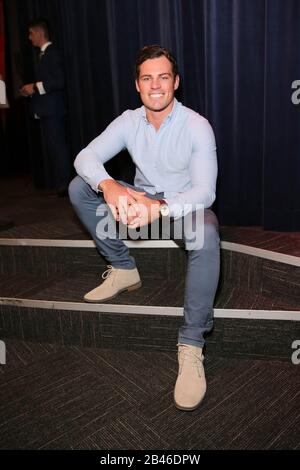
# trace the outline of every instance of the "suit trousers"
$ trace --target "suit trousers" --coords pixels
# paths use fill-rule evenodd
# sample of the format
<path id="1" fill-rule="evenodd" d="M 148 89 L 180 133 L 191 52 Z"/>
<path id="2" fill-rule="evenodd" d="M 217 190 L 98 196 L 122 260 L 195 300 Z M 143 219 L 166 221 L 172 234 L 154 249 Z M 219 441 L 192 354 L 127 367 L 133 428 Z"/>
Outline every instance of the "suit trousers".
<path id="1" fill-rule="evenodd" d="M 44 176 L 47 187 L 57 189 L 68 186 L 70 180 L 71 168 L 69 150 L 66 137 L 66 132 L 65 115 L 59 116 L 48 116 L 39 118 L 44 159 Z"/>
<path id="2" fill-rule="evenodd" d="M 205 209 L 202 217 L 196 217 L 196 211 L 192 213 L 190 217 L 186 216 L 173 222 L 172 238 L 176 235 L 176 243 L 179 230 L 174 230 L 179 223 L 183 223 L 182 238 L 188 257 L 185 283 L 184 306 L 184 325 L 179 329 L 178 342 L 180 343 L 203 347 L 205 343 L 204 334 L 213 328 L 213 305 L 219 278 L 220 260 L 220 243 L 217 218 L 210 209 Z M 134 258 L 130 255 L 129 250 L 122 239 L 109 236 L 99 229 L 101 217 L 113 217 L 105 202 L 102 192 L 96 193 L 80 176 L 76 176 L 69 185 L 69 193 L 70 199 L 76 213 L 93 238 L 100 253 L 111 266 L 121 269 L 132 269 L 136 266 Z M 153 199 L 163 199 L 163 192 L 152 195 L 146 194 Z M 140 188 L 136 188 L 126 183 L 119 182 L 124 185 L 139 191 L 144 191 Z M 202 236 L 196 237 L 194 236 L 202 231 Z"/>

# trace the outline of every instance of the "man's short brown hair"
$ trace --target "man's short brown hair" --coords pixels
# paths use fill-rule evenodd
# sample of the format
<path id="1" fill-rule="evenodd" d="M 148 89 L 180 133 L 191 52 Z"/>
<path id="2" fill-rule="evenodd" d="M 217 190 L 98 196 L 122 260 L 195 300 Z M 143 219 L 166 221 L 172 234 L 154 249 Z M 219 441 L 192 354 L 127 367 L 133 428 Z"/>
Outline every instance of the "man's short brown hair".
<path id="1" fill-rule="evenodd" d="M 136 62 L 135 67 L 135 78 L 139 80 L 140 67 L 142 63 L 149 59 L 160 58 L 158 57 L 164 56 L 171 62 L 172 66 L 172 71 L 175 78 L 179 74 L 177 62 L 175 56 L 167 49 L 159 45 L 147 45 L 142 48 L 139 52 Z"/>

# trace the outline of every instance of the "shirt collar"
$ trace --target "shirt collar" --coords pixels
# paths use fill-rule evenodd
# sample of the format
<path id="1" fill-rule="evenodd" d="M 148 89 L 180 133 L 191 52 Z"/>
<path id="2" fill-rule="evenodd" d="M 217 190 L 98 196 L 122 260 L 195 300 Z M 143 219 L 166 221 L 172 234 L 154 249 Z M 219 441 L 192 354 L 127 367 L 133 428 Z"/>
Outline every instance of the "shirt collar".
<path id="1" fill-rule="evenodd" d="M 53 43 L 49 41 L 47 43 L 43 44 L 43 45 L 40 49 L 41 52 L 45 52 L 46 48 Z"/>
<path id="2" fill-rule="evenodd" d="M 180 103 L 178 101 L 174 96 L 174 101 L 173 106 L 171 112 L 167 115 L 162 124 L 164 124 L 170 121 L 175 116 Z M 141 111 L 142 109 L 142 116 L 144 120 L 147 124 L 150 124 L 147 117 L 146 113 L 146 109 L 145 106 L 142 106 Z"/>

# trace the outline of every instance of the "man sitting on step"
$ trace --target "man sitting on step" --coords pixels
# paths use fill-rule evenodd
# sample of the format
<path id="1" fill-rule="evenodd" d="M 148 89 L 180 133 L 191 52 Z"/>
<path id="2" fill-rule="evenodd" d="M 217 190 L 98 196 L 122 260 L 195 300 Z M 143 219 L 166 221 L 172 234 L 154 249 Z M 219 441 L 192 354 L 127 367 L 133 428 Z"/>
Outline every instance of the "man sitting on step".
<path id="1" fill-rule="evenodd" d="M 106 229 L 109 224 L 100 222 L 118 222 L 119 231 L 121 226 L 133 229 L 143 228 L 149 224 L 168 220 L 172 229 L 182 226 L 182 236 L 188 256 L 184 304 L 184 325 L 179 329 L 178 352 L 179 370 L 174 393 L 174 400 L 177 408 L 185 411 L 197 409 L 206 392 L 206 382 L 203 364 L 204 333 L 213 328 L 213 304 L 219 276 L 219 246 L 218 223 L 215 215 L 209 208 L 214 203 L 217 171 L 216 148 L 214 134 L 210 125 L 206 119 L 177 101 L 173 94 L 180 84 L 176 58 L 166 49 L 158 45 L 145 46 L 140 52 L 136 64 L 136 88 L 144 105 L 136 110 L 127 110 L 117 118 L 76 157 L 75 165 L 78 175 L 69 186 L 70 199 L 77 214 L 93 238 L 99 251 L 108 262 L 108 269 L 103 276 L 105 282 L 85 295 L 84 301 L 102 303 L 122 292 L 140 288 L 141 280 L 134 260 L 121 237 Z M 134 186 L 114 180 L 102 165 L 125 148 L 129 151 L 136 168 Z"/>

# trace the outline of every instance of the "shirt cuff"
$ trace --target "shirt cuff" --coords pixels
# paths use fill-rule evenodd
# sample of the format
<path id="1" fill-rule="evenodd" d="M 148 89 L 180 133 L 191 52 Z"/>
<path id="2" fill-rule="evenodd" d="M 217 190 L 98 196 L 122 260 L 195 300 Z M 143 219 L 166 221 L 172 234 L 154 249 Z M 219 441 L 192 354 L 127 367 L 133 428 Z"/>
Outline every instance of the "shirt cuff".
<path id="1" fill-rule="evenodd" d="M 103 194 L 103 190 L 101 189 L 99 189 L 99 185 L 102 181 L 110 179 L 110 180 L 114 180 L 113 178 L 108 175 L 108 177 L 106 178 L 102 178 L 100 179 L 95 187 L 95 190 L 98 192 L 102 192 Z"/>
<path id="2" fill-rule="evenodd" d="M 36 86 L 38 90 L 39 94 L 44 95 L 42 94 L 46 94 L 46 92 L 43 85 L 43 82 L 36 82 Z"/>
<path id="3" fill-rule="evenodd" d="M 170 217 L 177 219 L 184 216 L 185 215 L 184 210 L 184 209 L 181 204 L 174 202 L 171 199 L 165 198 L 166 203 L 168 206 L 170 213 Z"/>
<path id="4" fill-rule="evenodd" d="M 184 217 L 191 212 L 199 210 L 204 210 L 205 206 L 201 203 L 188 203 L 176 202 L 176 197 L 172 198 L 166 198 L 166 202 L 169 208 L 170 212 L 170 217 L 177 219 Z"/>
<path id="5" fill-rule="evenodd" d="M 91 178 L 88 178 L 88 181 L 84 178 L 94 191 L 99 192 L 103 192 L 102 190 L 98 188 L 99 184 L 104 180 L 109 179 L 113 180 L 113 178 L 105 172 L 101 172 L 101 176 L 99 175 L 95 175 Z"/>

